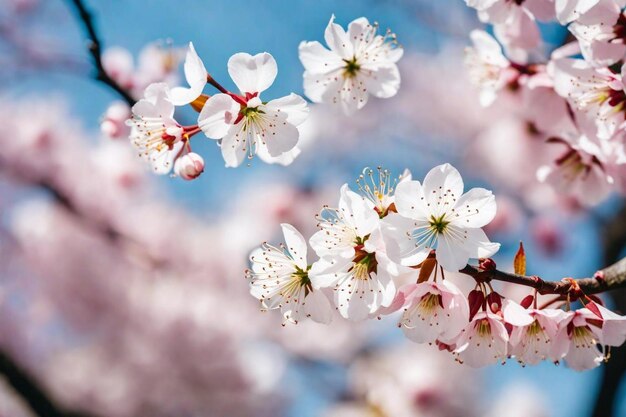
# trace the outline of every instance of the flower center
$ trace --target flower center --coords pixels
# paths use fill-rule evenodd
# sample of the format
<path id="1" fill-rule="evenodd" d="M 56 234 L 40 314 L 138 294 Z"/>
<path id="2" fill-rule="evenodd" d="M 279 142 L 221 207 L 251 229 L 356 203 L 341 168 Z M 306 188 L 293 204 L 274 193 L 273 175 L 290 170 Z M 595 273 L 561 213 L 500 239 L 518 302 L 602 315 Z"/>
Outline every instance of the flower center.
<path id="1" fill-rule="evenodd" d="M 350 60 L 343 59 L 345 63 L 343 75 L 346 78 L 352 78 L 356 77 L 357 74 L 361 67 L 357 62 L 357 61 L 356 57 L 354 57 Z"/>
<path id="2" fill-rule="evenodd" d="M 483 337 L 490 336 L 491 334 L 491 330 L 489 321 L 486 319 L 481 319 L 476 325 L 476 332 L 478 336 Z"/>
<path id="3" fill-rule="evenodd" d="M 431 215 L 429 222 L 430 228 L 433 232 L 440 234 L 444 232 L 446 230 L 447 226 L 450 222 L 445 220 L 445 214 L 442 215 L 436 218 L 434 215 Z"/>
<path id="4" fill-rule="evenodd" d="M 377 273 L 377 267 L 378 263 L 374 255 L 376 254 L 367 252 L 363 249 L 363 245 L 358 245 L 355 249 L 355 256 L 353 260 L 354 264 L 350 270 L 355 278 L 361 280 L 368 280 L 371 273 Z"/>
<path id="5" fill-rule="evenodd" d="M 292 275 L 293 281 L 300 287 L 305 287 L 305 296 L 309 294 L 313 290 L 312 287 L 311 281 L 308 275 L 308 270 L 306 271 L 302 269 L 295 265 L 296 271 Z"/>
<path id="6" fill-rule="evenodd" d="M 428 293 L 422 297 L 419 303 L 419 308 L 423 311 L 427 313 L 431 313 L 438 308 L 443 308 L 442 298 L 440 294 L 436 294 Z"/>

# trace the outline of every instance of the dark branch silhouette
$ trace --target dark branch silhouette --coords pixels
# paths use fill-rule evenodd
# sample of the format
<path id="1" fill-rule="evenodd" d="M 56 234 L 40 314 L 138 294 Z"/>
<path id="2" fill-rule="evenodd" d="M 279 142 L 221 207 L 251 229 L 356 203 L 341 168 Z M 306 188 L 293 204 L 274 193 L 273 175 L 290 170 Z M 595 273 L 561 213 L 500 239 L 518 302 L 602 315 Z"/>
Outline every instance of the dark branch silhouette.
<path id="1" fill-rule="evenodd" d="M 93 17 L 81 0 L 69 0 L 69 2 L 74 8 L 86 32 L 88 44 L 88 49 L 92 57 L 93 62 L 95 66 L 96 72 L 95 78 L 99 81 L 107 85 L 124 99 L 130 106 L 134 105 L 136 101 L 130 94 L 108 75 L 104 68 L 102 61 L 102 45 L 94 24 Z"/>

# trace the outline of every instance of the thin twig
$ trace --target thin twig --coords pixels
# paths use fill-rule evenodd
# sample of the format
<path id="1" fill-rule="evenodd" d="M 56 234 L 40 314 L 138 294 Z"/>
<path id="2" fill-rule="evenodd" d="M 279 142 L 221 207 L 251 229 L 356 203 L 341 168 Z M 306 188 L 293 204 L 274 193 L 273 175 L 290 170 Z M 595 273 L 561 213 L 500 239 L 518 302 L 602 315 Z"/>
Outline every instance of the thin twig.
<path id="1" fill-rule="evenodd" d="M 102 45 L 94 24 L 92 15 L 85 6 L 82 0 L 69 0 L 76 10 L 79 19 L 82 23 L 86 32 L 88 43 L 88 49 L 92 57 L 96 70 L 96 74 L 95 78 L 99 81 L 107 85 L 122 97 L 130 106 L 134 105 L 136 101 L 130 94 L 108 75 L 104 68 L 102 60 Z"/>

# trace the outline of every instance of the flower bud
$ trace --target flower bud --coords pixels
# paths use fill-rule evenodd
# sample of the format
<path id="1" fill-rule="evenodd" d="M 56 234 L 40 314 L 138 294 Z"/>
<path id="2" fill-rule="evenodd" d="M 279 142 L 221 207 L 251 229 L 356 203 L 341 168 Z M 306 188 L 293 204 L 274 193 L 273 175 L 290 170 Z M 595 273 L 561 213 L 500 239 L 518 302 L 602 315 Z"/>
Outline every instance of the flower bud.
<path id="1" fill-rule="evenodd" d="M 185 180 L 192 180 L 198 177 L 204 170 L 204 162 L 203 158 L 199 155 L 193 152 L 189 152 L 181 156 L 175 161 L 174 166 L 174 170 L 175 174 Z"/>

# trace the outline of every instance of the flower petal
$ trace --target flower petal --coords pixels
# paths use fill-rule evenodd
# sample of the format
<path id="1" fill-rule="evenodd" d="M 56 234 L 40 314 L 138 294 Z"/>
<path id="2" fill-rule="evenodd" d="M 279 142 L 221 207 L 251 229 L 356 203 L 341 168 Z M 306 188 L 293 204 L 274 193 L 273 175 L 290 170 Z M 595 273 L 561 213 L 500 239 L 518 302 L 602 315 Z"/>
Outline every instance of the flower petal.
<path id="1" fill-rule="evenodd" d="M 207 137 L 214 139 L 220 139 L 226 135 L 231 128 L 238 115 L 240 107 L 231 97 L 225 94 L 216 94 L 208 99 L 198 117 L 198 124 Z"/>
<path id="2" fill-rule="evenodd" d="M 276 62 L 271 54 L 265 52 L 253 56 L 247 53 L 238 53 L 232 56 L 228 62 L 228 72 L 236 85 L 242 93 L 259 93 L 264 91 L 272 85 L 276 77 L 278 71 Z"/>
<path id="3" fill-rule="evenodd" d="M 281 226 L 287 248 L 297 266 L 301 269 L 305 271 L 307 270 L 307 244 L 305 239 L 297 229 L 291 225 L 284 222 Z"/>

